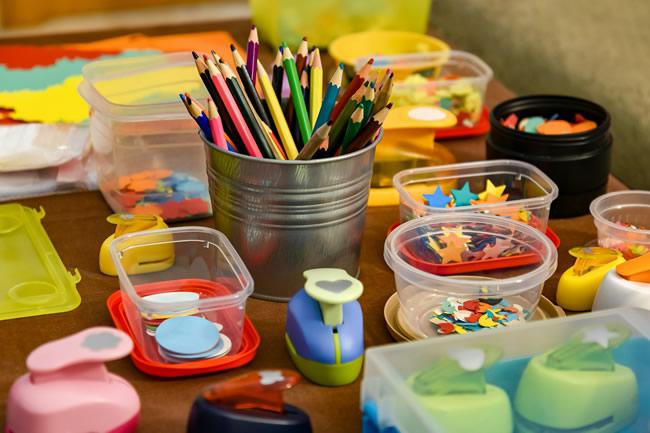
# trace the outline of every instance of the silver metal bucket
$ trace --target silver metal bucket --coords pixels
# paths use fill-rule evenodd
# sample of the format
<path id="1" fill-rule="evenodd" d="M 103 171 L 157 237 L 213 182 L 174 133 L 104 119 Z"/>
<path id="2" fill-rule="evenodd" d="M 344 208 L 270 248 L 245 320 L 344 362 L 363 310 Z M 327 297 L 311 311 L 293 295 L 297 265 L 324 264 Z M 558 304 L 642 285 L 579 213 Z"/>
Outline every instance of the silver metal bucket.
<path id="1" fill-rule="evenodd" d="M 304 283 L 303 271 L 312 268 L 327 267 L 342 268 L 352 275 L 358 275 L 360 251 L 374 157 L 375 148 L 382 136 L 369 146 L 351 154 L 333 158 L 303 161 L 282 161 L 254 158 L 218 149 L 208 142 L 202 134 L 205 144 L 209 188 L 216 228 L 227 236 L 252 274 L 255 284 L 253 297 L 277 301 L 287 301 Z"/>

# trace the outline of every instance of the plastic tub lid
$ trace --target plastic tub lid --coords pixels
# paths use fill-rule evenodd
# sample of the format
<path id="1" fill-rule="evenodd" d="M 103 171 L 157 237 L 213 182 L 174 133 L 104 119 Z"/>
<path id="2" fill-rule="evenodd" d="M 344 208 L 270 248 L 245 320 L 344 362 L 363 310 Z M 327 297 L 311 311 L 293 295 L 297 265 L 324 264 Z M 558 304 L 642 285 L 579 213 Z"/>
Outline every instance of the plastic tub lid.
<path id="1" fill-rule="evenodd" d="M 590 205 L 590 211 L 596 223 L 606 226 L 617 231 L 638 234 L 642 234 L 650 236 L 650 230 L 645 228 L 639 228 L 627 227 L 610 220 L 603 215 L 610 209 L 638 208 L 643 207 L 647 208 L 648 220 L 650 223 L 650 191 L 638 190 L 629 190 L 627 191 L 618 191 L 602 195 L 594 199 Z"/>
<path id="2" fill-rule="evenodd" d="M 84 79 L 79 86 L 79 93 L 94 110 L 113 118 L 125 120 L 162 120 L 179 119 L 184 120 L 188 118 L 186 110 L 179 98 L 179 92 L 189 92 L 193 97 L 202 99 L 208 97 L 205 88 L 197 72 L 192 56 L 188 53 L 172 53 L 174 54 L 151 55 L 136 57 L 93 61 L 84 66 L 82 72 Z"/>
<path id="3" fill-rule="evenodd" d="M 140 247 L 146 247 L 157 239 L 158 243 L 172 243 L 192 241 L 191 239 L 175 239 L 174 235 L 184 235 L 199 234 L 210 236 L 213 240 L 195 239 L 211 244 L 218 249 L 225 262 L 229 265 L 234 278 L 240 286 L 238 290 L 228 295 L 216 296 L 198 299 L 198 303 L 194 301 L 180 302 L 176 304 L 174 308 L 197 308 L 201 310 L 207 310 L 217 308 L 223 308 L 243 303 L 253 292 L 254 285 L 252 276 L 228 239 L 224 234 L 212 228 L 193 226 L 189 226 L 130 233 L 120 236 L 112 241 L 109 248 L 113 259 L 120 257 L 121 245 L 125 245 L 125 248 Z M 170 307 L 168 303 L 152 301 L 142 298 L 136 291 L 129 276 L 118 259 L 116 265 L 117 274 L 123 289 L 139 310 L 152 314 L 163 314 L 169 311 Z M 161 235 L 171 236 L 168 242 L 159 242 Z"/>
<path id="4" fill-rule="evenodd" d="M 461 163 L 411 169 L 400 171 L 393 178 L 393 184 L 400 196 L 402 202 L 414 209 L 420 209 L 428 213 L 448 214 L 480 210 L 484 211 L 507 207 L 526 206 L 530 208 L 548 206 L 558 197 L 559 191 L 558 187 L 550 178 L 534 165 L 522 161 L 502 159 L 496 160 Z M 529 178 L 545 194 L 537 197 L 532 197 L 493 203 L 445 208 L 431 207 L 415 199 L 405 187 L 411 183 L 429 182 L 435 180 L 440 183 L 461 177 L 482 176 L 488 177 L 491 169 L 495 170 L 491 173 L 503 175 L 512 170 L 513 174 L 519 176 L 523 175 Z M 409 182 L 403 179 L 413 176 L 421 175 L 431 173 L 431 178 L 425 179 L 420 179 Z M 526 170 L 529 174 L 522 172 Z"/>
<path id="5" fill-rule="evenodd" d="M 416 286 L 431 290 L 476 296 L 478 285 L 483 289 L 486 296 L 498 295 L 503 296 L 512 295 L 542 284 L 553 274 L 557 266 L 557 251 L 551 240 L 541 232 L 525 224 L 495 216 L 467 213 L 450 215 L 432 215 L 412 220 L 400 225 L 386 238 L 384 250 L 384 259 L 397 276 Z M 481 262 L 498 261 L 509 257 L 487 258 L 475 258 L 471 246 L 476 246 L 481 242 L 488 242 L 491 248 L 499 241 L 499 247 L 504 253 L 520 250 L 514 257 L 529 257 L 524 263 L 509 262 L 504 266 L 481 269 L 467 268 L 466 272 L 449 275 L 428 266 L 443 257 L 450 258 L 444 250 L 452 243 L 451 238 L 447 237 L 451 233 L 455 238 L 454 242 L 465 242 L 462 263 L 447 263 L 458 266 L 471 265 Z M 439 257 L 428 246 L 434 241 L 438 249 L 443 251 Z"/>

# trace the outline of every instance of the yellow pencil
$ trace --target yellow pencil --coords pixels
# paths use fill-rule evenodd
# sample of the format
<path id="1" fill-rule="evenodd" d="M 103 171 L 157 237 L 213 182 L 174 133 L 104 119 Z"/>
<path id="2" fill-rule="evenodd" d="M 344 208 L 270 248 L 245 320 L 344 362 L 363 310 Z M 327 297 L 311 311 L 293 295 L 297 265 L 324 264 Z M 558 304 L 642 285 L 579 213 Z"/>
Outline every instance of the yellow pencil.
<path id="1" fill-rule="evenodd" d="M 316 122 L 322 103 L 322 94 L 323 72 L 319 49 L 315 47 L 312 57 L 313 59 L 310 72 L 310 88 L 309 86 L 310 94 L 309 98 L 310 108 L 310 120 L 313 128 Z"/>
<path id="2" fill-rule="evenodd" d="M 287 155 L 288 159 L 293 160 L 298 155 L 298 151 L 287 123 L 281 107 L 273 88 L 270 79 L 261 62 L 258 59 L 257 64 L 257 78 L 260 85 L 265 96 L 268 107 Z"/>

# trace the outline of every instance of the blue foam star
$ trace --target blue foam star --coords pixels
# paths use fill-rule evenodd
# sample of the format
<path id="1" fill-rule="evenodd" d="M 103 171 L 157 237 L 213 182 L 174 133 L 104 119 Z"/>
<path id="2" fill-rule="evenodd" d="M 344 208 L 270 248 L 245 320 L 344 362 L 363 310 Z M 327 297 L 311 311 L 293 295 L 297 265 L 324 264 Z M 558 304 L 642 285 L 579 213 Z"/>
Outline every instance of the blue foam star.
<path id="1" fill-rule="evenodd" d="M 451 198 L 443 193 L 439 184 L 433 194 L 423 194 L 423 196 L 429 206 L 439 208 L 444 208 L 447 204 L 451 202 Z"/>
<path id="2" fill-rule="evenodd" d="M 471 192 L 470 187 L 468 182 L 466 182 L 461 189 L 452 189 L 451 192 L 454 198 L 455 202 L 455 206 L 468 206 L 471 204 L 471 200 L 478 200 L 478 195 Z"/>

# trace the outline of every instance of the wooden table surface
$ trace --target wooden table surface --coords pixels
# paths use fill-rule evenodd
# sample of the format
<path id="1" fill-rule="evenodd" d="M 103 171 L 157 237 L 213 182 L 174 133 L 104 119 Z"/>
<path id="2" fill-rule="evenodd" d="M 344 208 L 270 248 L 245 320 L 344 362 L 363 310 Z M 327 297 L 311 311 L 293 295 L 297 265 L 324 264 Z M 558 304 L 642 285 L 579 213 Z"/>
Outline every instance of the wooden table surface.
<path id="1" fill-rule="evenodd" d="M 112 212 L 99 193 L 95 191 L 19 200 L 23 205 L 37 208 L 42 205 L 47 213 L 43 224 L 66 266 L 79 269 L 82 279 L 78 286 L 82 299 L 82 305 L 72 312 L 5 321 L 0 323 L 0 425 L 4 425 L 6 398 L 11 382 L 25 372 L 25 359 L 32 350 L 44 343 L 96 325 L 112 325 L 105 303 L 107 297 L 119 288 L 117 279 L 101 274 L 98 267 L 98 254 L 101 243 L 115 228 L 104 220 Z M 138 431 L 144 433 L 179 433 L 184 431 L 190 407 L 194 398 L 203 387 L 216 381 L 252 370 L 274 368 L 293 368 L 282 338 L 287 305 L 251 299 L 247 305 L 247 313 L 261 335 L 262 343 L 254 361 L 247 366 L 230 372 L 185 379 L 166 380 L 150 377 L 138 371 L 128 359 L 109 363 L 109 369 L 129 380 L 139 392 L 142 402 L 142 417 Z M 383 261 L 383 246 L 387 228 L 399 219 L 397 206 L 368 208 L 361 257 L 361 277 L 366 290 L 360 300 L 363 308 L 366 346 L 374 346 L 393 342 L 382 319 L 385 301 L 395 292 L 393 274 Z M 320 387 L 305 381 L 285 394 L 287 401 L 304 409 L 310 414 L 315 433 L 344 433 L 360 431 L 359 379 L 352 385 L 336 388 Z M 576 218 L 551 220 L 550 225 L 561 238 L 558 271 L 545 287 L 544 294 L 553 300 L 559 274 L 572 264 L 567 251 L 569 247 L 584 244 L 596 238 L 596 234 L 591 215 Z M 231 32 L 237 41 L 244 46 L 249 26 L 245 21 L 194 27 L 171 27 L 143 29 L 146 34 L 156 34 L 224 29 Z M 485 159 L 484 136 L 444 142 L 459 162 Z M 89 35 L 61 35 L 50 38 L 25 38 L 3 42 L 46 43 L 83 41 L 112 36 L 123 33 L 117 30 Z M 487 105 L 492 106 L 515 95 L 497 81 L 492 81 L 487 92 Z M 611 178 L 610 190 L 625 188 L 620 182 Z M 212 226 L 210 218 L 185 224 Z M 264 59 L 271 58 L 268 51 Z"/>

